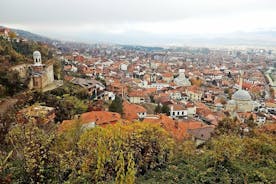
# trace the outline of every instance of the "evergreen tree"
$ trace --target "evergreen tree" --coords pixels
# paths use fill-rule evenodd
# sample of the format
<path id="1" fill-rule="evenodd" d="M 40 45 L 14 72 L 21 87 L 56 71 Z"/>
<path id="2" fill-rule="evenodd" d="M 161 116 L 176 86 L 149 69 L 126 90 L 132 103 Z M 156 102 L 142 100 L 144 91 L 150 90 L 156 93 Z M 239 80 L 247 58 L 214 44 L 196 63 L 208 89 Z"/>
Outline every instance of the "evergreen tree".
<path id="1" fill-rule="evenodd" d="M 158 102 L 158 104 L 155 109 L 155 113 L 158 114 L 162 112 L 160 104 Z"/>
<path id="2" fill-rule="evenodd" d="M 114 99 L 109 107 L 109 111 L 114 112 L 116 112 L 122 115 L 123 114 L 123 110 L 122 99 L 120 97 L 116 96 L 115 99 Z"/>
<path id="3" fill-rule="evenodd" d="M 170 109 L 167 105 L 163 105 L 161 109 L 162 113 L 164 113 L 169 116 L 170 114 Z"/>

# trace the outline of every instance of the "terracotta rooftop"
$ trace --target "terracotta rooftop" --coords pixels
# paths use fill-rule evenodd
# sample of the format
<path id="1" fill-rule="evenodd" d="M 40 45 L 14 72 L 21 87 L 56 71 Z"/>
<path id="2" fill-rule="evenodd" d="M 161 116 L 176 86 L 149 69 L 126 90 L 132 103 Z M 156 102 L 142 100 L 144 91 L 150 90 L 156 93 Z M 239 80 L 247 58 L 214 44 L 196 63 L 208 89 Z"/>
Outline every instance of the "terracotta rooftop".
<path id="1" fill-rule="evenodd" d="M 193 129 L 202 127 L 203 125 L 203 123 L 196 121 L 192 120 L 188 120 L 182 121 L 174 120 L 171 118 L 163 114 L 162 114 L 158 117 L 160 118 L 146 118 L 142 121 L 144 122 L 160 124 L 165 130 L 169 132 L 172 136 L 173 137 L 178 140 L 182 140 L 189 137 L 189 134 L 186 132 L 190 129 Z"/>
<path id="2" fill-rule="evenodd" d="M 132 91 L 128 93 L 128 96 L 131 97 L 144 97 L 147 95 L 143 92 L 145 91 L 139 90 L 135 91 Z"/>
<path id="3" fill-rule="evenodd" d="M 128 103 L 130 102 L 125 101 L 124 100 L 123 105 L 124 118 L 131 121 L 139 119 L 139 118 L 137 114 L 138 113 L 144 113 L 148 111 L 143 107 L 139 105 Z"/>
<path id="4" fill-rule="evenodd" d="M 276 132 L 276 123 L 272 123 L 270 124 L 266 124 L 261 127 L 260 126 L 260 131 L 270 132 L 275 134 Z"/>
<path id="5" fill-rule="evenodd" d="M 96 122 L 96 125 L 101 125 L 105 124 L 114 123 L 120 120 L 121 119 L 121 115 L 117 113 L 113 112 L 101 111 L 90 111 L 92 112 L 83 113 L 80 117 L 82 123 Z"/>
<path id="6" fill-rule="evenodd" d="M 114 112 L 100 111 L 90 111 L 92 112 L 82 113 L 79 120 L 64 120 L 59 126 L 58 131 L 61 132 L 69 129 L 73 127 L 78 122 L 82 125 L 83 125 L 94 122 L 97 125 L 103 126 L 107 124 L 113 124 L 121 120 L 121 118 L 120 114 Z"/>
<path id="7" fill-rule="evenodd" d="M 172 107 L 174 111 L 186 110 L 184 109 L 186 109 L 183 105 L 177 104 L 172 104 L 174 105 L 169 105 L 170 109 Z"/>
<path id="8" fill-rule="evenodd" d="M 194 129 L 189 129 L 188 132 L 189 134 L 198 139 L 205 140 L 205 141 L 209 139 L 210 138 L 213 131 L 214 131 L 214 127 L 212 126 L 204 126 L 206 127 L 202 127 Z"/>
<path id="9" fill-rule="evenodd" d="M 165 73 L 164 72 L 163 77 L 168 77 L 166 78 L 173 77 L 173 74 L 171 73 Z"/>

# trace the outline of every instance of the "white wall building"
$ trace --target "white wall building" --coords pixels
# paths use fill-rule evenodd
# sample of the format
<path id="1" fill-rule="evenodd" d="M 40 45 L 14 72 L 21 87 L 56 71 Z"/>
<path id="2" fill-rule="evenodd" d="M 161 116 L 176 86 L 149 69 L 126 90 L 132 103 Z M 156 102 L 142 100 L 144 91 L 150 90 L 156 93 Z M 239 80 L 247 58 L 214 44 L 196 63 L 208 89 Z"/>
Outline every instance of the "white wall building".
<path id="1" fill-rule="evenodd" d="M 186 117 L 188 116 L 188 112 L 186 108 L 181 105 L 175 104 L 173 105 L 168 106 L 170 107 L 170 116 L 173 118 L 177 118 Z"/>

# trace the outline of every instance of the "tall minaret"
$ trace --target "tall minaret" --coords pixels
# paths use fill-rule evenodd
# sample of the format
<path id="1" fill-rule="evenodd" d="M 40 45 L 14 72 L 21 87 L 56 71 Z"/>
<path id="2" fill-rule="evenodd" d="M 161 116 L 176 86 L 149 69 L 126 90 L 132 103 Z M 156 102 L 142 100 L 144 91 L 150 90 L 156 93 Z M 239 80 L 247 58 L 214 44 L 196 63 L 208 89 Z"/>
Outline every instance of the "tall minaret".
<path id="1" fill-rule="evenodd" d="M 241 69 L 240 74 L 240 78 L 239 85 L 239 89 L 242 90 L 243 81 L 243 77 L 244 73 Z"/>

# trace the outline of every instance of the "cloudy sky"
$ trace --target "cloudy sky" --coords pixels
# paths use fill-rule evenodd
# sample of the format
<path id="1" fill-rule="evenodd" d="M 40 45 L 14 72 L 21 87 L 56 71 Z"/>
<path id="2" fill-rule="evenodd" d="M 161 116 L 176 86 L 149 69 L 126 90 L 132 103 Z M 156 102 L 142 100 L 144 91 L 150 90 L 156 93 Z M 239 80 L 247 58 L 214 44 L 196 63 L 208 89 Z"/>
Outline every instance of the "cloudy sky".
<path id="1" fill-rule="evenodd" d="M 176 42 L 178 38 L 188 37 L 190 36 L 209 37 L 239 32 L 247 33 L 259 31 L 267 31 L 276 30 L 276 0 L 1 0 L 0 13 L 0 25 L 23 29 L 51 37 L 68 40 L 90 41 L 99 42 L 113 42 L 130 43 L 157 42 L 161 40 L 165 42 Z"/>

